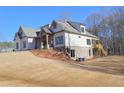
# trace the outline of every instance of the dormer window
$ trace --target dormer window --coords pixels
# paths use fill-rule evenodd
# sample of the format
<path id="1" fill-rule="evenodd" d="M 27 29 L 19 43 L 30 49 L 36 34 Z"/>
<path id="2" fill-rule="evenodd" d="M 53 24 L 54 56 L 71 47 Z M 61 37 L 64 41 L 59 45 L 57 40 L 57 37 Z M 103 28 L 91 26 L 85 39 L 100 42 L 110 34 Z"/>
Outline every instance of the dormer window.
<path id="1" fill-rule="evenodd" d="M 85 29 L 86 28 L 82 25 L 80 25 L 81 32 L 84 33 Z"/>

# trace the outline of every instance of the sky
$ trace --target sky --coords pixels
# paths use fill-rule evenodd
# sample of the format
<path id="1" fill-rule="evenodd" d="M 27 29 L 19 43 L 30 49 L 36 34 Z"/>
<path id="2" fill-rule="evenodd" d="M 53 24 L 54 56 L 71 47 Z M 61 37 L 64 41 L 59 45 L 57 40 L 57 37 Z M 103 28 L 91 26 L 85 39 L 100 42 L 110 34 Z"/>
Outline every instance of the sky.
<path id="1" fill-rule="evenodd" d="M 6 6 L 2 7 L 1 5 L 0 10 L 0 41 L 13 41 L 13 40 L 15 33 L 16 32 L 17 32 L 20 26 L 31 27 L 35 28 L 39 28 L 44 25 L 52 22 L 52 20 L 57 20 L 62 19 L 66 16 L 70 20 L 80 22 L 85 22 L 85 21 L 87 17 L 88 16 L 93 13 L 96 12 L 102 11 L 104 8 L 110 8 L 108 7 L 91 7 L 85 6 L 87 7 L 81 6 L 49 6 L 17 6 Z"/>

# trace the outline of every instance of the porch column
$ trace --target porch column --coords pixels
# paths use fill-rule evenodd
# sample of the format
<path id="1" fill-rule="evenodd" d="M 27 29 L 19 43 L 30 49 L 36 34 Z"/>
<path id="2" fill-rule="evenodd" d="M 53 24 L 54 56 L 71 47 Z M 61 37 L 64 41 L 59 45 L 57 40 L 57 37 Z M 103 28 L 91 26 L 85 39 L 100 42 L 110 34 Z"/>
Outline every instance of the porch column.
<path id="1" fill-rule="evenodd" d="M 48 38 L 48 34 L 46 34 L 46 48 L 49 49 Z"/>
<path id="2" fill-rule="evenodd" d="M 43 42 L 41 40 L 41 48 L 43 48 Z"/>
<path id="3" fill-rule="evenodd" d="M 41 50 L 43 47 L 42 36 L 40 38 L 40 43 L 39 41 L 40 45 Z"/>

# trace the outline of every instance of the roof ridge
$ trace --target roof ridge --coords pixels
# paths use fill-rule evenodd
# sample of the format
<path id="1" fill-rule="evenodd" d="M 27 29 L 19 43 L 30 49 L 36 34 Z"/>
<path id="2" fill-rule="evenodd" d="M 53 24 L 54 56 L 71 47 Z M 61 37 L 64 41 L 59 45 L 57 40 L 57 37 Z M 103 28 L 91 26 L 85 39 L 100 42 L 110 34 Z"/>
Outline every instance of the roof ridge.
<path id="1" fill-rule="evenodd" d="M 22 25 L 19 26 L 22 28 L 27 29 L 31 29 L 36 30 L 36 28 L 34 28 L 30 26 L 31 27 L 27 26 L 29 27 Z"/>

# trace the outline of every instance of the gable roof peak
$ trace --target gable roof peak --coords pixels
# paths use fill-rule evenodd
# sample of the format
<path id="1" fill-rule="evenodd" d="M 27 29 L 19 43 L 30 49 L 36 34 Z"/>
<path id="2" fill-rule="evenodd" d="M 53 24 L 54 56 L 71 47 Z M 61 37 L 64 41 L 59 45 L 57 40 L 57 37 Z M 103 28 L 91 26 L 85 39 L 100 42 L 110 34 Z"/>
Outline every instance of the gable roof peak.
<path id="1" fill-rule="evenodd" d="M 25 34 L 27 37 L 37 37 L 36 33 L 38 30 L 39 29 L 35 29 L 31 27 L 26 27 L 21 25 L 20 28 L 21 30 L 22 28 L 22 30 Z"/>

